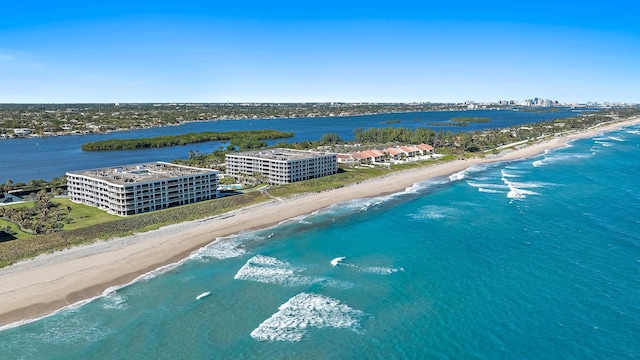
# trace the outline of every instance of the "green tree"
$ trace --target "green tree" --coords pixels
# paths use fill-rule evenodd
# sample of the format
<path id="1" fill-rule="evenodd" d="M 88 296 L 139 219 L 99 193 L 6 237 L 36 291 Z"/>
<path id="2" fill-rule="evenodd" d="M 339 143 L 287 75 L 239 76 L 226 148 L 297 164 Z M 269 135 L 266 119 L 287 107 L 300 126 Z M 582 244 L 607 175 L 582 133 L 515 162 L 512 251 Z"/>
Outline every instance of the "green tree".
<path id="1" fill-rule="evenodd" d="M 337 144 L 342 142 L 342 140 L 338 134 L 334 133 L 327 133 L 322 136 L 322 137 L 320 141 L 323 145 L 332 144 Z"/>
<path id="2" fill-rule="evenodd" d="M 5 183 L 5 191 L 8 192 L 11 190 L 12 190 L 14 182 L 10 179 L 7 179 Z"/>

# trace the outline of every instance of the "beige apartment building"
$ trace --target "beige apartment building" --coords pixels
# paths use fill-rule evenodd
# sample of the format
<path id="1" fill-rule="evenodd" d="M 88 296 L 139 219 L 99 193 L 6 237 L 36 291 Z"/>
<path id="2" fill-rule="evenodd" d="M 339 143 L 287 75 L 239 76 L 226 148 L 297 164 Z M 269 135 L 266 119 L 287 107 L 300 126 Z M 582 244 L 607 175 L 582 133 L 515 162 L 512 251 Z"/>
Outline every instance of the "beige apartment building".
<path id="1" fill-rule="evenodd" d="M 115 215 L 124 216 L 156 210 L 217 198 L 218 194 L 218 172 L 214 170 L 191 167 L 162 162 L 153 162 L 108 168 L 104 168 L 67 172 L 67 186 L 69 197 L 71 201 L 97 207 Z"/>
<path id="2" fill-rule="evenodd" d="M 275 149 L 262 150 L 230 154 L 226 154 L 226 164 L 227 174 L 236 176 L 244 174 L 253 176 L 259 173 L 266 178 L 267 182 L 271 184 L 283 184 L 331 175 L 337 173 L 337 154 L 315 151 L 307 151 L 279 148 Z"/>

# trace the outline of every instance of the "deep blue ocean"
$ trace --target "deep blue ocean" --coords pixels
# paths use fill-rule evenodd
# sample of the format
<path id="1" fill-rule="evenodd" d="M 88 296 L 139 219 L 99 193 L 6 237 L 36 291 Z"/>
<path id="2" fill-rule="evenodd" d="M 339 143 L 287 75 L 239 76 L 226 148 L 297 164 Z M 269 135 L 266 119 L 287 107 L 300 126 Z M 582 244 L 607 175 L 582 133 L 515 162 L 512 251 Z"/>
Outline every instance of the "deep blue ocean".
<path id="1" fill-rule="evenodd" d="M 280 141 L 293 142 L 321 140 L 322 135 L 329 132 L 336 133 L 345 141 L 352 140 L 354 136 L 353 129 L 360 128 L 402 127 L 412 129 L 421 127 L 453 132 L 500 128 L 573 116 L 579 114 L 566 108 L 559 111 L 550 113 L 518 112 L 507 110 L 438 111 L 428 112 L 380 114 L 360 116 L 308 118 L 257 119 L 222 121 L 190 122 L 175 126 L 79 136 L 68 136 L 12 139 L 0 141 L 0 184 L 11 178 L 14 183 L 40 179 L 47 180 L 65 175 L 66 172 L 101 167 L 108 167 L 154 161 L 169 161 L 188 158 L 190 150 L 208 153 L 224 147 L 229 143 L 217 141 L 160 148 L 112 151 L 81 151 L 81 145 L 89 142 L 112 139 L 144 138 L 210 131 L 217 132 L 244 130 L 270 129 L 294 132 L 295 137 L 286 139 L 266 141 L 270 146 Z M 451 126 L 433 126 L 434 123 L 445 123 L 455 117 L 487 117 L 493 119 L 487 123 L 470 123 L 467 127 Z"/>
<path id="2" fill-rule="evenodd" d="M 0 358 L 15 359 L 378 359 L 637 359 L 640 355 L 640 131 L 639 125 L 577 141 L 534 158 L 475 167 L 447 178 L 419 183 L 398 194 L 343 203 L 307 216 L 296 218 L 275 227 L 221 239 L 197 251 L 181 262 L 155 271 L 126 286 L 107 290 L 103 296 L 36 321 L 0 331 Z"/>

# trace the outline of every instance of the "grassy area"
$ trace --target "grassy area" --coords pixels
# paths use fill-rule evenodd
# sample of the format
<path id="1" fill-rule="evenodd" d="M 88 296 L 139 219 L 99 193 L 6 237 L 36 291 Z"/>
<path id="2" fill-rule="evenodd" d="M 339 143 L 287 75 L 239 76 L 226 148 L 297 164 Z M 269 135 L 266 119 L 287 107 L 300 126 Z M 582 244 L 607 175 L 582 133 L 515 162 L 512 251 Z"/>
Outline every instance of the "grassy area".
<path id="1" fill-rule="evenodd" d="M 4 228 L 8 226 L 10 227 L 12 231 L 16 233 L 15 235 L 10 235 L 0 231 L 0 242 L 8 241 L 18 239 L 23 239 L 32 236 L 31 234 L 21 231 L 17 225 L 9 221 L 0 218 L 0 228 Z"/>
<path id="2" fill-rule="evenodd" d="M 389 170 L 377 168 L 361 168 L 359 169 L 352 169 L 342 170 L 337 174 L 330 176 L 313 179 L 287 184 L 275 186 L 267 191 L 272 195 L 278 197 L 285 197 L 303 193 L 318 192 L 334 188 L 338 188 L 389 173 Z"/>
<path id="3" fill-rule="evenodd" d="M 60 204 L 60 207 L 65 208 L 69 205 L 72 209 L 70 215 L 73 219 L 73 222 L 64 225 L 64 230 L 71 230 L 85 227 L 103 223 L 115 220 L 119 218 L 118 216 L 109 214 L 104 211 L 94 207 L 81 204 L 74 203 L 65 198 L 56 198 L 51 201 Z"/>
<path id="4" fill-rule="evenodd" d="M 66 209 L 69 205 L 72 209 L 70 216 L 74 219 L 71 223 L 64 225 L 64 230 L 72 230 L 106 222 L 112 221 L 120 217 L 109 214 L 104 211 L 97 208 L 81 204 L 74 203 L 66 198 L 53 198 L 51 203 L 57 203 L 60 209 Z M 35 202 L 33 201 L 24 202 L 5 206 L 7 208 L 17 208 L 15 209 L 25 208 L 29 209 L 33 207 Z M 22 238 L 29 237 L 35 235 L 19 231 L 23 235 L 15 237 Z M 14 224 L 9 222 L 7 223 Z"/>
<path id="5" fill-rule="evenodd" d="M 15 203 L 8 205 L 3 205 L 4 208 L 13 208 L 17 209 L 21 208 L 25 208 L 29 209 L 33 207 L 34 205 L 34 201 L 24 201 L 26 202 Z"/>

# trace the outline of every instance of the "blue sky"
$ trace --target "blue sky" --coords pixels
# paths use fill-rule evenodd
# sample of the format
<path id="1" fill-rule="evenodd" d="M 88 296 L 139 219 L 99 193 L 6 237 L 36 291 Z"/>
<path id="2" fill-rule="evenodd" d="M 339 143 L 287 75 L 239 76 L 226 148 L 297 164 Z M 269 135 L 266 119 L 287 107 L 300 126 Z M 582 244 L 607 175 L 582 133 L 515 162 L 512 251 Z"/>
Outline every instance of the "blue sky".
<path id="1" fill-rule="evenodd" d="M 421 101 L 441 102 L 511 100 L 540 97 L 567 102 L 603 101 L 640 103 L 640 25 L 636 3 L 613 1 L 603 3 L 546 1 L 518 2 L 448 1 L 332 1 L 313 2 L 261 1 L 112 1 L 97 5 L 89 1 L 27 1 L 4 4 L 0 16 L 0 103 L 131 102 L 317 102 L 332 101 L 400 102 Z"/>

